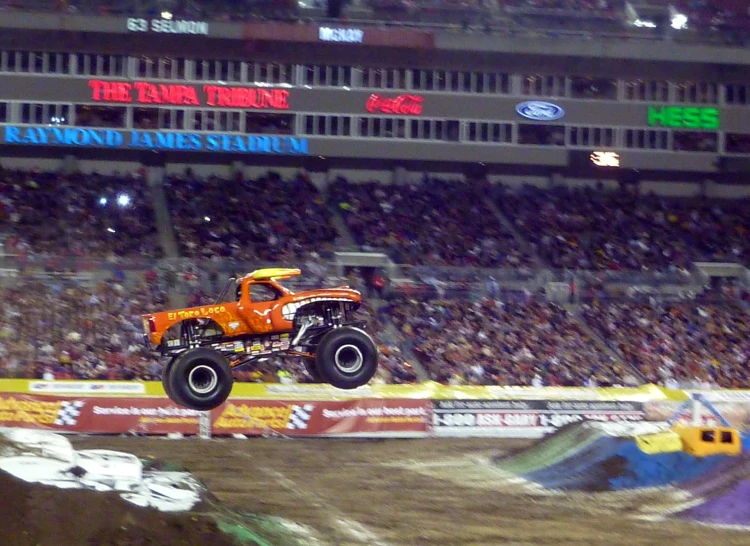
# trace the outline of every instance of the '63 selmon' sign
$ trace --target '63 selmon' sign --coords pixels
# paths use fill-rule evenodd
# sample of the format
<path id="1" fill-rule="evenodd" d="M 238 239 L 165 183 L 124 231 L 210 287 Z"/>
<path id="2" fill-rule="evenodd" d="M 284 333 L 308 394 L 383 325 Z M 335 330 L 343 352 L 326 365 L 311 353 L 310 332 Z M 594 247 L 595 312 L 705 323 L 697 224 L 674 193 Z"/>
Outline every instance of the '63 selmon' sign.
<path id="1" fill-rule="evenodd" d="M 604 401 L 503 400 L 436 400 L 434 403 L 433 426 L 437 428 L 490 430 L 495 429 L 544 429 L 551 430 L 573 423 L 588 420 L 610 422 L 643 421 L 645 416 L 642 404 L 638 402 Z"/>

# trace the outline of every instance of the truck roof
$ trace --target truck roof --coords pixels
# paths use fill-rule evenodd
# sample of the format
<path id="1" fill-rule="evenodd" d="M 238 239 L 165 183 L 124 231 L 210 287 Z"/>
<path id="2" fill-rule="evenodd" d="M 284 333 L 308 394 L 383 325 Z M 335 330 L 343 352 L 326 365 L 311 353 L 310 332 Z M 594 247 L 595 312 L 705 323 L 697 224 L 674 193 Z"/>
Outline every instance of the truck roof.
<path id="1" fill-rule="evenodd" d="M 284 280 L 301 274 L 301 269 L 283 268 L 264 268 L 248 273 L 245 277 L 245 279 L 249 279 L 257 281 L 268 280 Z"/>

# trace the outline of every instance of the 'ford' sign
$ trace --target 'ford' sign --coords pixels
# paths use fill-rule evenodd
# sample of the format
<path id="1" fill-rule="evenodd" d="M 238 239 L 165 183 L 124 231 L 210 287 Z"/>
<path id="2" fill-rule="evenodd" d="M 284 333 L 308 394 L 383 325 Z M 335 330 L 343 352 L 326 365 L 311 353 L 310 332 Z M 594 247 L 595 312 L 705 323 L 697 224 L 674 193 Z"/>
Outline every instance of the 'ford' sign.
<path id="1" fill-rule="evenodd" d="M 527 101 L 517 104 L 516 109 L 517 113 L 522 116 L 529 119 L 539 121 L 552 121 L 557 120 L 563 117 L 565 113 L 561 107 L 549 102 L 533 101 Z"/>

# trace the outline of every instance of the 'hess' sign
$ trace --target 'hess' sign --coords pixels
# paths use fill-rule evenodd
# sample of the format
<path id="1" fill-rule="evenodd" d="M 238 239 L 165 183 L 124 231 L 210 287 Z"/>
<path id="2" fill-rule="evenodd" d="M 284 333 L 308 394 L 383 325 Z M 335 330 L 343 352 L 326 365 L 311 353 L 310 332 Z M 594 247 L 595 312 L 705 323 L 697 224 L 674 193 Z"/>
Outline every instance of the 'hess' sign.
<path id="1" fill-rule="evenodd" d="M 169 105 L 202 106 L 272 110 L 289 110 L 289 91 L 281 89 L 274 89 L 220 86 L 216 85 L 206 85 L 200 86 L 176 84 L 158 84 L 146 82 L 115 82 L 99 80 L 88 81 L 92 93 L 91 101 L 108 103 L 132 103 L 144 105 Z"/>

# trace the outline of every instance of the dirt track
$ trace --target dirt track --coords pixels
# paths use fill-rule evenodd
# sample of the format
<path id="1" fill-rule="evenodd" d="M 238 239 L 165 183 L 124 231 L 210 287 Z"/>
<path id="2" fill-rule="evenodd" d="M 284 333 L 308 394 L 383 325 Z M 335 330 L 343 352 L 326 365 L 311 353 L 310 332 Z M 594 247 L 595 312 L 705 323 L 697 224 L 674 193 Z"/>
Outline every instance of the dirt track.
<path id="1" fill-rule="evenodd" d="M 395 546 L 594 545 L 611 546 L 665 545 L 750 545 L 750 534 L 671 522 L 650 523 L 626 517 L 627 513 L 639 510 L 645 502 L 663 503 L 664 493 L 577 495 L 567 497 L 534 495 L 508 484 L 489 463 L 488 458 L 503 451 L 521 447 L 524 443 L 493 440 L 401 440 L 371 441 L 258 439 L 244 440 L 175 440 L 140 438 L 82 438 L 73 440 L 77 449 L 107 448 L 180 463 L 202 480 L 219 499 L 237 510 L 280 516 L 311 528 L 310 546 Z"/>

